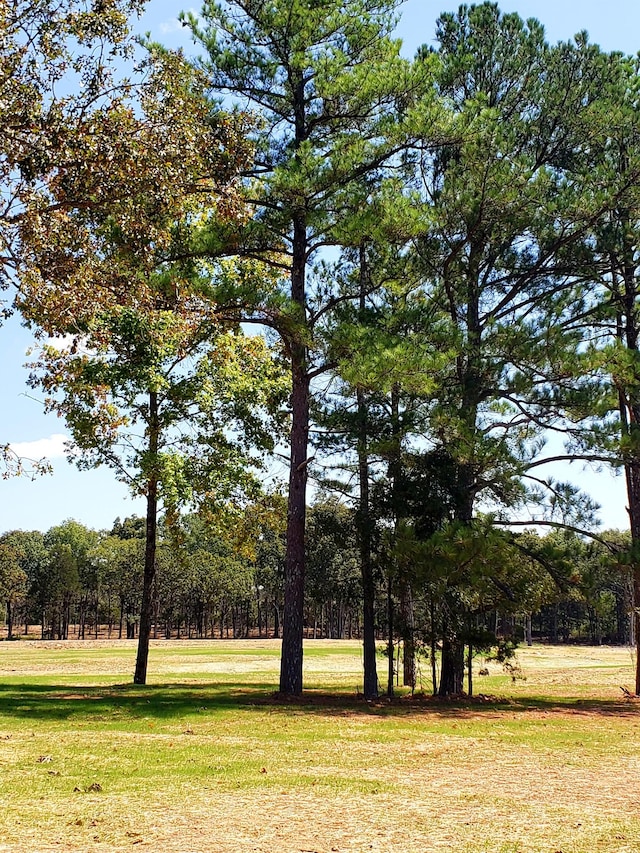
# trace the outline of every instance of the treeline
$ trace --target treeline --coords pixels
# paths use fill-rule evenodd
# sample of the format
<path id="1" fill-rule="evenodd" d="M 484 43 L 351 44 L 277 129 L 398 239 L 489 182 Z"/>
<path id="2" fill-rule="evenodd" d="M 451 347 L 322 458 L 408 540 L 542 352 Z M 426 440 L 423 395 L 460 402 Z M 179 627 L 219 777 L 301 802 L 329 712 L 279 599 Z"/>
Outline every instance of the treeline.
<path id="1" fill-rule="evenodd" d="M 111 531 L 94 531 L 71 519 L 44 532 L 11 531 L 0 536 L 0 592 L 5 610 L 7 638 L 34 637 L 45 639 L 137 638 L 143 580 L 145 539 L 143 519 L 134 516 L 121 521 L 117 518 Z M 631 643 L 630 611 L 632 592 L 628 555 L 628 537 L 612 530 L 605 538 L 609 546 L 565 532 L 555 532 L 543 537 L 522 533 L 523 547 L 539 558 L 522 561 L 518 567 L 493 565 L 494 573 L 508 577 L 509 590 L 479 584 L 474 588 L 470 577 L 460 592 L 467 602 L 468 622 L 465 637 L 473 652 L 489 653 L 499 641 L 530 642 L 533 637 L 552 642 Z M 272 514 L 263 517 L 256 543 L 248 553 L 242 541 L 214 532 L 195 516 L 182 519 L 180 534 L 165 529 L 159 540 L 157 574 L 153 592 L 153 638 L 239 638 L 280 636 L 283 602 L 284 544 L 282 521 Z M 354 511 L 334 500 L 318 502 L 309 509 L 307 594 L 305 602 L 305 635 L 311 638 L 362 639 L 362 587 Z M 426 560 L 413 566 L 415 590 L 411 625 L 403 621 L 401 592 L 405 579 L 383 570 L 388 557 L 382 544 L 377 557 L 378 594 L 375 603 L 376 640 L 406 649 L 413 647 L 424 660 L 437 661 L 442 642 L 442 601 L 437 569 Z M 541 570 L 539 559 L 548 564 Z"/>
<path id="2" fill-rule="evenodd" d="M 124 24 L 137 3 L 111 0 L 111 14 L 68 0 L 57 5 L 11 0 L 4 15 L 6 66 L 2 176 L 7 204 L 1 215 L 4 284 L 17 288 L 13 306 L 44 342 L 29 379 L 68 427 L 71 456 L 81 468 L 105 464 L 147 502 L 143 537 L 99 537 L 103 564 L 50 532 L 40 583 L 24 599 L 47 633 L 66 637 L 72 619 L 82 633 L 104 621 L 112 634 L 139 620 L 135 683 L 145 683 L 150 638 L 156 633 L 276 632 L 282 636 L 280 691 L 291 696 L 302 692 L 304 634 L 360 634 L 363 643 L 364 695 L 378 695 L 376 639 L 385 634 L 391 667 L 397 638 L 402 641 L 404 682 L 413 686 L 421 646 L 428 652 L 441 695 L 460 694 L 472 655 L 513 634 L 515 614 L 549 637 L 640 638 L 640 59 L 602 51 L 584 36 L 550 46 L 541 25 L 483 2 L 437 18 L 434 43 L 409 60 L 394 37 L 396 0 L 285 0 L 208 3 L 203 17 L 183 16 L 205 57 L 197 62 L 149 43 L 131 82 L 121 82 L 105 58 L 138 52 Z M 626 480 L 631 543 L 580 538 L 597 527 L 597 505 L 551 466 L 566 460 L 623 468 Z M 261 529 L 269 501 L 262 472 L 276 458 L 287 460 L 288 483 L 281 524 Z M 309 476 L 346 505 L 307 513 Z M 58 80 L 76 70 L 75 95 L 58 99 Z M 196 530 L 191 512 L 215 526 L 217 538 Z M 97 566 L 127 566 L 107 580 Z M 259 574 L 266 546 L 273 576 Z M 5 448 L 9 469 L 21 465 Z"/>

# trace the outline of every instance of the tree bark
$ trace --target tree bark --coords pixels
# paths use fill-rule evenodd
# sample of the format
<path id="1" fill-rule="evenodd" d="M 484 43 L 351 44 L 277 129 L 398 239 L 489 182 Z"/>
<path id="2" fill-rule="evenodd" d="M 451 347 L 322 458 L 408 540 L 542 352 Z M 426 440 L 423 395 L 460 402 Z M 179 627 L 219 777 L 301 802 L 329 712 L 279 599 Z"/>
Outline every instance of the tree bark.
<path id="1" fill-rule="evenodd" d="M 403 685 L 414 689 L 416 684 L 415 643 L 414 635 L 415 627 L 413 596 L 410 581 L 405 577 L 401 582 L 400 597 L 400 604 L 402 624 L 403 654 Z"/>
<path id="2" fill-rule="evenodd" d="M 387 607 L 388 629 L 388 639 L 387 643 L 388 661 L 387 695 L 390 699 L 394 694 L 394 615 L 393 598 L 392 579 L 389 575 L 387 590 Z"/>
<path id="3" fill-rule="evenodd" d="M 363 691 L 365 699 L 373 699 L 378 697 L 378 683 L 375 638 L 375 582 L 372 557 L 372 523 L 370 507 L 368 437 L 368 410 L 364 390 L 357 388 L 358 438 L 359 504 L 357 516 L 361 572 L 363 593 Z M 360 285 L 359 304 L 360 312 L 364 315 L 367 280 L 366 251 L 364 245 L 360 247 Z"/>
<path id="4" fill-rule="evenodd" d="M 615 263 L 612 259 L 613 291 L 618 300 L 617 337 L 629 351 L 638 353 L 640 345 L 640 331 L 636 317 L 636 279 L 632 228 L 628 211 L 621 211 L 619 217 L 623 235 L 622 292 L 618 285 Z M 627 492 L 629 521 L 633 553 L 640 547 L 640 460 L 637 456 L 637 452 L 631 451 L 624 464 Z M 629 447 L 637 448 L 640 437 L 640 398 L 634 388 L 634 382 L 626 385 L 617 385 L 622 436 L 629 438 Z M 634 631 L 636 660 L 635 675 L 635 694 L 640 696 L 640 564 L 635 558 L 632 564 L 632 622 Z"/>
<path id="5" fill-rule="evenodd" d="M 439 691 L 439 696 L 460 695 L 463 691 L 464 665 L 464 644 L 460 641 L 458 637 L 445 637 L 443 638 L 441 673 Z"/>
<path id="6" fill-rule="evenodd" d="M 153 603 L 153 587 L 156 569 L 157 519 L 158 497 L 158 478 L 155 466 L 159 447 L 159 422 L 157 392 L 149 392 L 149 451 L 154 466 L 147 481 L 146 532 L 144 573 L 137 656 L 134 677 L 134 684 L 146 684 Z"/>
<path id="7" fill-rule="evenodd" d="M 435 617 L 435 606 L 433 594 L 431 594 L 429 603 L 430 609 L 430 651 L 431 663 L 432 689 L 433 695 L 436 696 L 438 691 L 437 672 L 437 666 L 436 662 L 437 656 L 436 628 Z"/>
<path id="8" fill-rule="evenodd" d="M 530 611 L 525 614 L 525 638 L 527 646 L 530 647 L 533 645 L 532 632 L 532 615 Z"/>
<path id="9" fill-rule="evenodd" d="M 305 290 L 307 231 L 304 213 L 297 213 L 293 219 L 293 232 L 291 280 L 292 300 L 297 307 L 297 318 L 300 328 L 294 329 L 290 343 L 292 388 L 291 397 L 292 419 L 290 438 L 290 462 L 284 588 L 284 604 L 280 680 L 280 692 L 286 695 L 300 695 L 303 688 L 303 634 L 304 610 L 306 497 L 309 421 L 309 377 L 307 367 L 307 349 L 304 339 L 306 328 L 306 295 Z M 302 86 L 301 98 L 304 102 Z"/>
<path id="10" fill-rule="evenodd" d="M 305 535 L 308 431 L 309 425 L 309 382 L 304 361 L 299 352 L 293 367 L 291 450 L 284 586 L 284 607 L 282 627 L 282 643 L 280 681 L 280 692 L 287 695 L 298 695 L 302 692 L 304 588 L 305 572 Z"/>

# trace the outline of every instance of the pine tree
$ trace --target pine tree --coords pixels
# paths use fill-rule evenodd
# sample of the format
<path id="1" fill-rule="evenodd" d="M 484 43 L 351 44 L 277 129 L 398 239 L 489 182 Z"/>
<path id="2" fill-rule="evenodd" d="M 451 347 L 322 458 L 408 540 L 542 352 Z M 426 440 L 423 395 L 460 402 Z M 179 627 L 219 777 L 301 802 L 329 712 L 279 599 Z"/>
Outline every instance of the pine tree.
<path id="1" fill-rule="evenodd" d="M 352 187 L 381 168 L 405 143 L 398 129 L 398 107 L 410 104 L 414 85 L 408 65 L 398 56 L 399 45 L 389 38 L 395 19 L 396 0 L 350 0 L 345 4 L 332 0 L 276 0 L 268 5 L 256 0 L 235 0 L 223 4 L 207 3 L 202 27 L 191 17 L 191 28 L 210 54 L 206 66 L 214 90 L 223 91 L 257 111 L 263 123 L 256 135 L 258 157 L 251 173 L 256 190 L 252 203 L 257 213 L 239 243 L 242 252 L 272 259 L 277 250 L 286 280 L 286 301 L 263 315 L 281 334 L 291 366 L 291 416 L 288 520 L 286 542 L 285 599 L 280 689 L 284 694 L 299 694 L 302 689 L 302 660 L 306 486 L 309 468 L 309 428 L 311 383 L 326 367 L 317 357 L 314 334 L 337 296 L 328 283 L 311 275 L 312 261 L 323 246 L 339 244 L 338 226 Z"/>
<path id="2" fill-rule="evenodd" d="M 486 3 L 442 15 L 437 24 L 441 65 L 439 92 L 451 102 L 460 136 L 458 143 L 445 146 L 423 162 L 424 192 L 431 203 L 429 221 L 416 245 L 424 271 L 425 291 L 443 307 L 455 332 L 457 355 L 430 414 L 430 435 L 455 461 L 458 500 L 454 520 L 471 528 L 480 503 L 497 511 L 523 508 L 534 499 L 578 518 L 583 507 L 574 489 L 529 474 L 530 463 L 540 464 L 545 428 L 566 429 L 565 415 L 589 385 L 576 374 L 577 353 L 584 332 L 575 318 L 583 316 L 587 303 L 572 251 L 588 231 L 588 217 L 594 215 L 591 199 L 585 199 L 583 162 L 579 158 L 594 110 L 601 70 L 596 54 L 585 41 L 549 48 L 541 25 L 532 18 L 525 23 L 515 14 L 501 14 L 496 4 Z M 440 693 L 456 692 L 462 685 L 462 622 L 452 613 L 444 643 Z"/>

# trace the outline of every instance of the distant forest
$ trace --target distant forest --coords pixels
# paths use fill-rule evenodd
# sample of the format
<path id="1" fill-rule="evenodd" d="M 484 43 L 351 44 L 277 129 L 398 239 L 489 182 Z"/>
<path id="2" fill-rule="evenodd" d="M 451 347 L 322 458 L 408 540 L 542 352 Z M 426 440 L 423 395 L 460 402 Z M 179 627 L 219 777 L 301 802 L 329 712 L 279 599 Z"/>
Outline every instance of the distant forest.
<path id="1" fill-rule="evenodd" d="M 630 566 L 626 558 L 629 536 L 613 531 L 606 535 L 610 547 L 563 530 L 542 537 L 522 533 L 519 560 L 514 553 L 505 553 L 492 564 L 493 578 L 473 585 L 459 577 L 457 593 L 467 606 L 465 641 L 476 655 L 496 655 L 496 636 L 501 637 L 502 653 L 532 640 L 556 643 L 631 644 L 630 606 L 632 590 Z M 137 638 L 142 591 L 145 547 L 144 520 L 134 516 L 114 523 L 112 530 L 96 532 L 70 520 L 44 533 L 15 531 L 0 536 L 0 587 L 6 610 L 8 638 L 57 639 Z M 283 520 L 272 505 L 256 529 L 252 520 L 252 544 L 248 547 L 240 518 L 233 534 L 214 534 L 195 515 L 182 520 L 178 538 L 173 531 L 162 531 L 153 599 L 152 638 L 277 638 L 281 636 L 285 548 Z M 354 511 L 335 500 L 323 500 L 308 508 L 308 567 L 304 633 L 307 638 L 362 639 L 362 586 Z M 395 598 L 396 585 L 391 577 L 375 600 L 376 641 L 388 653 L 390 604 L 392 609 L 396 674 L 415 687 L 415 674 L 403 670 L 402 648 L 413 645 L 416 656 L 414 663 L 429 678 L 442 632 L 443 583 L 450 583 L 451 572 L 435 573 L 435 564 L 414 568 L 412 622 L 408 624 Z"/>

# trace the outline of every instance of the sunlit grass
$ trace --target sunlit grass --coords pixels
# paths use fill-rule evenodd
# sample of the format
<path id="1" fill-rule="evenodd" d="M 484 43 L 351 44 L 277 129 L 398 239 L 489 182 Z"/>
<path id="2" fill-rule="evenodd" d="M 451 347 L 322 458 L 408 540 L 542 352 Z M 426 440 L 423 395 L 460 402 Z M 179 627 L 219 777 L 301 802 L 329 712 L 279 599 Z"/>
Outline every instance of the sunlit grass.
<path id="1" fill-rule="evenodd" d="M 0 643 L 0 850 L 91 851 L 136 848 L 181 853 L 192 851 L 421 851 L 448 850 L 495 853 L 619 853 L 640 849 L 640 819 L 637 790 L 640 749 L 640 716 L 636 702 L 625 701 L 619 686 L 631 683 L 632 663 L 628 650 L 535 647 L 519 653 L 525 680 L 512 681 L 497 664 L 489 664 L 489 676 L 475 676 L 476 690 L 488 698 L 479 703 L 434 703 L 431 698 L 367 704 L 356 696 L 361 686 L 361 654 L 357 643 L 320 641 L 307 643 L 305 661 L 306 700 L 293 703 L 275 700 L 279 665 L 279 644 L 265 641 L 229 642 L 161 642 L 152 644 L 148 687 L 131 685 L 136 644 Z"/>

